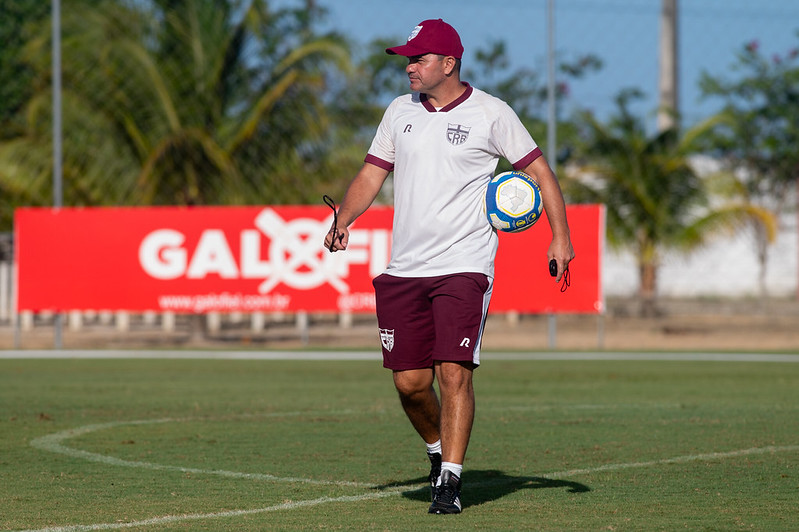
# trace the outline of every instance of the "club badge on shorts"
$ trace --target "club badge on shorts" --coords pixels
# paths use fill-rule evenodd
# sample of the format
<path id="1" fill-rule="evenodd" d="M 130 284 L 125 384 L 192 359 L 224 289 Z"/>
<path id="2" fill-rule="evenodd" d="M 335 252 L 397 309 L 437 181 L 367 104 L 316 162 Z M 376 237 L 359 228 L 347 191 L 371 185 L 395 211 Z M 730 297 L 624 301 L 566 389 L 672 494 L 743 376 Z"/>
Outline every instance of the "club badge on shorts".
<path id="1" fill-rule="evenodd" d="M 379 329 L 380 337 L 382 346 L 388 351 L 392 351 L 394 344 L 394 329 Z"/>

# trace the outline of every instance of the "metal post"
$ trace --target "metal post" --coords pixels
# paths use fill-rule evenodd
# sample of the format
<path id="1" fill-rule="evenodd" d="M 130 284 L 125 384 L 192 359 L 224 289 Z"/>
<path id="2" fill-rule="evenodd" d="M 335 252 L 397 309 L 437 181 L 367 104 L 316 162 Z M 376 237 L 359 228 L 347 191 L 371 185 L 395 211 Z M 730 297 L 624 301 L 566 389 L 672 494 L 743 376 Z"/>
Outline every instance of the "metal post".
<path id="1" fill-rule="evenodd" d="M 548 38 L 547 47 L 548 80 L 547 87 L 548 113 L 547 140 L 547 152 L 546 156 L 553 169 L 556 163 L 556 156 L 557 152 L 556 145 L 557 120 L 556 105 L 556 82 L 555 78 L 556 74 L 555 63 L 555 36 L 554 13 L 554 0 L 548 0 L 547 5 L 548 28 L 547 33 Z"/>
<path id="2" fill-rule="evenodd" d="M 62 207 L 63 199 L 62 152 L 62 116 L 61 87 L 61 19 L 60 0 L 52 0 L 52 85 L 53 123 L 53 204 L 56 209 Z M 60 350 L 63 344 L 62 340 L 63 326 L 62 313 L 56 310 L 54 326 L 54 348 Z"/>
<path id="3" fill-rule="evenodd" d="M 296 326 L 299 331 L 300 335 L 301 342 L 303 346 L 308 346 L 310 339 L 310 330 L 309 332 L 310 324 L 309 317 L 306 311 L 298 311 L 296 314 Z"/>
<path id="4" fill-rule="evenodd" d="M 555 170 L 557 158 L 556 136 L 557 128 L 556 96 L 555 45 L 554 0 L 547 0 L 547 53 L 548 75 L 547 91 L 548 107 L 547 144 L 547 152 L 546 156 L 550 166 Z M 548 317 L 549 343 L 549 349 L 555 349 L 556 343 L 557 318 L 554 313 L 550 313 Z"/>

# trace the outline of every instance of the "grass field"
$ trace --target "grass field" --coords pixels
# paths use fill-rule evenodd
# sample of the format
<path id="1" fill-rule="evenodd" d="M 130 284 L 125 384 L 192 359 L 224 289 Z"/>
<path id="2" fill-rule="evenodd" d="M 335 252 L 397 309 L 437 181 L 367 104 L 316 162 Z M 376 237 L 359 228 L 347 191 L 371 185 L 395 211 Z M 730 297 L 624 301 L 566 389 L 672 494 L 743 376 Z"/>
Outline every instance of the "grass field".
<path id="1" fill-rule="evenodd" d="M 376 361 L 105 359 L 0 359 L 0 528 L 15 530 L 294 530 L 298 529 L 451 530 L 799 530 L 799 363 L 762 362 L 629 360 L 501 360 L 488 353 L 476 375 L 478 410 L 464 474 L 463 515 L 428 516 L 427 463 L 423 445 L 402 414 L 387 371 Z"/>

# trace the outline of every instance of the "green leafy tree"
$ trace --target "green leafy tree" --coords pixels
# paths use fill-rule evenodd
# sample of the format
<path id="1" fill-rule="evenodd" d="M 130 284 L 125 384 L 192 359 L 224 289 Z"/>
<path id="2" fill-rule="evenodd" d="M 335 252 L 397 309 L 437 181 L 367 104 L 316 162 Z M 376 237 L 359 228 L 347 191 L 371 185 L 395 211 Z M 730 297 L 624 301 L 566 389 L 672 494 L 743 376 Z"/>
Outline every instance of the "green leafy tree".
<path id="1" fill-rule="evenodd" d="M 25 44 L 48 17 L 50 12 L 50 3 L 36 0 L 0 0 L 0 72 L 0 141 L 13 138 L 21 133 L 24 127 L 22 111 L 33 93 L 33 81 L 35 72 L 25 60 L 23 52 Z M 13 212 L 16 205 L 30 203 L 36 201 L 29 188 L 27 179 L 4 179 L 0 170 L 0 230 L 7 231 L 11 228 Z M 31 163 L 38 159 L 37 155 L 31 153 Z"/>
<path id="2" fill-rule="evenodd" d="M 547 139 L 548 89 L 546 75 L 546 66 L 542 58 L 541 64 L 537 69 L 525 66 L 511 70 L 505 42 L 500 40 L 489 43 L 485 48 L 478 49 L 475 54 L 475 67 L 465 68 L 466 79 L 473 80 L 476 85 L 508 103 L 514 110 L 540 145 Z M 556 161 L 549 161 L 553 165 L 565 162 L 569 157 L 577 140 L 577 130 L 575 122 L 571 117 L 564 117 L 560 111 L 563 103 L 568 100 L 570 82 L 590 75 L 602 69 L 602 60 L 592 54 L 587 54 L 573 58 L 558 57 L 556 65 L 557 81 L 555 88 L 555 100 L 559 150 Z M 504 163 L 499 170 L 507 170 L 511 167 Z"/>
<path id="3" fill-rule="evenodd" d="M 320 187 L 334 176 L 325 160 L 330 143 L 326 135 L 330 123 L 323 100 L 329 73 L 348 69 L 348 50 L 336 36 L 316 36 L 310 24 L 320 13 L 303 9 L 270 10 L 265 1 L 231 2 L 220 0 L 162 0 L 151 2 L 104 2 L 93 10 L 65 10 L 63 14 L 64 138 L 65 205 L 279 203 L 317 201 Z M 42 32 L 27 45 L 35 73 L 34 92 L 24 109 L 25 125 L 23 133 L 0 145 L 0 181 L 27 190 L 34 204 L 49 196 L 51 159 L 50 120 L 50 34 Z"/>
<path id="4" fill-rule="evenodd" d="M 362 166 L 364 158 L 386 106 L 393 98 L 408 91 L 408 85 L 403 58 L 387 55 L 384 50 L 395 44 L 396 39 L 386 38 L 372 40 L 368 45 L 350 40 L 346 43 L 348 48 L 353 51 L 351 70 L 332 78 L 325 96 L 325 107 L 329 122 L 326 162 L 334 179 L 330 180 L 327 191 L 333 198 L 342 198 L 352 178 Z M 378 203 L 390 204 L 392 200 L 387 186 L 384 194 L 375 199 Z"/>
<path id="5" fill-rule="evenodd" d="M 718 232 L 733 230 L 748 220 L 758 220 L 772 236 L 776 229 L 774 218 L 769 212 L 750 205 L 731 204 L 718 207 L 711 205 L 705 184 L 692 167 L 690 160 L 700 137 L 715 123 L 711 120 L 680 134 L 674 129 L 648 135 L 642 120 L 629 113 L 628 102 L 641 94 L 636 91 L 624 91 L 617 97 L 618 113 L 604 125 L 588 114 L 584 115 L 585 144 L 582 148 L 582 162 L 565 187 L 572 200 L 605 203 L 607 210 L 607 233 L 609 245 L 631 249 L 636 259 L 639 273 L 639 301 L 642 315 L 649 316 L 657 314 L 657 274 L 664 253 L 668 250 L 686 251 L 696 247 Z"/>
<path id="6" fill-rule="evenodd" d="M 24 60 L 22 52 L 25 44 L 32 34 L 48 16 L 50 12 L 50 2 L 43 2 L 39 0 L 0 0 L 0 44 L 0 81 L 0 139 L 13 136 L 19 126 L 14 120 L 31 94 L 34 72 Z"/>
<path id="7" fill-rule="evenodd" d="M 738 53 L 736 62 L 730 67 L 734 74 L 730 77 L 703 75 L 700 84 L 704 96 L 723 102 L 720 119 L 706 140 L 706 147 L 723 163 L 725 170 L 725 190 L 745 202 L 768 209 L 775 213 L 783 212 L 799 177 L 799 100 L 799 47 L 783 55 L 764 56 L 756 42 L 750 42 Z M 760 288 L 762 297 L 767 295 L 765 284 L 770 236 L 761 224 L 754 223 L 753 227 L 760 266 Z"/>
<path id="8" fill-rule="evenodd" d="M 52 203 L 52 136 L 50 74 L 51 3 L 25 0 L 0 0 L 0 41 L 3 45 L 0 49 L 0 106 L 0 230 L 11 230 L 14 209 L 21 205 L 48 205 Z M 84 109 L 71 107 L 72 99 L 65 101 L 64 115 L 67 123 L 75 127 L 68 132 L 74 136 L 74 144 L 86 144 L 91 136 L 103 139 L 104 131 L 88 131 L 77 126 L 86 120 Z M 72 0 L 64 3 L 63 11 L 91 12 L 103 0 Z M 65 171 L 78 189 L 84 187 L 90 177 L 69 174 L 81 164 L 78 160 L 75 165 L 67 165 Z M 38 60 L 31 57 L 31 43 L 47 41 L 48 48 Z M 112 174 L 116 166 L 108 164 L 108 175 Z"/>

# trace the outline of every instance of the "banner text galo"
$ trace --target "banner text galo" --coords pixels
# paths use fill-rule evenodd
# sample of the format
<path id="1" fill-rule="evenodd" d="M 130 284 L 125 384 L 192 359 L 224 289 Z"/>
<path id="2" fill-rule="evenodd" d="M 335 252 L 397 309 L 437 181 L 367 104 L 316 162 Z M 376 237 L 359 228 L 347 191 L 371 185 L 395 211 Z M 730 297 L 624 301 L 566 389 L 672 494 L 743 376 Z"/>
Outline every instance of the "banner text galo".
<path id="1" fill-rule="evenodd" d="M 348 251 L 330 254 L 321 244 L 333 217 L 326 206 L 250 206 L 246 207 L 61 208 L 23 208 L 15 212 L 15 237 L 18 272 L 18 310 L 25 311 L 114 310 L 141 311 L 169 311 L 185 313 L 221 312 L 374 311 L 374 296 L 371 280 L 383 271 L 390 257 L 393 209 L 374 205 L 352 225 Z M 570 268 L 573 287 L 562 293 L 547 272 L 546 253 L 550 236 L 545 218 L 525 233 L 501 235 L 491 311 L 598 313 L 602 311 L 600 273 L 604 226 L 604 209 L 596 205 L 570 206 L 567 210 L 577 257 Z"/>

